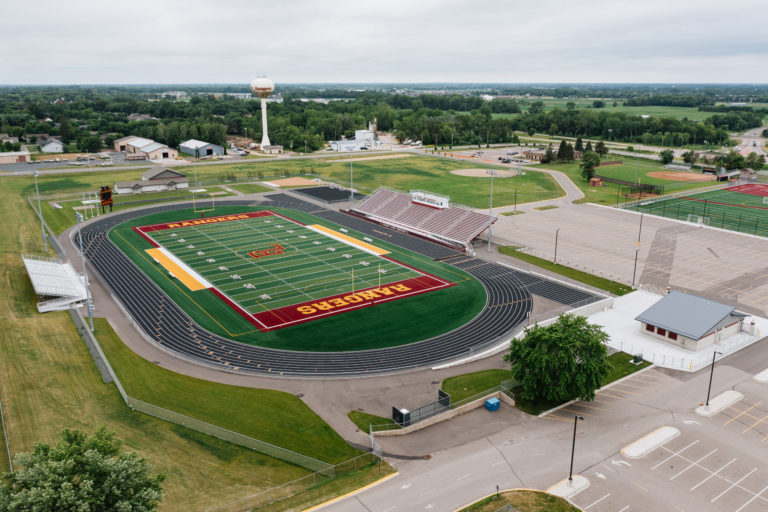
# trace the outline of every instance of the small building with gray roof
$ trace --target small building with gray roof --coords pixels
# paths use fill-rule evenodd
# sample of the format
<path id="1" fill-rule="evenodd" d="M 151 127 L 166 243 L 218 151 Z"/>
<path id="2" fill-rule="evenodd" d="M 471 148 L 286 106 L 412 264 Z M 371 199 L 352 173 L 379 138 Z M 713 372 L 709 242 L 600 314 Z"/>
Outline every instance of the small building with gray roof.
<path id="1" fill-rule="evenodd" d="M 635 318 L 641 323 L 641 329 L 645 334 L 689 350 L 700 350 L 740 332 L 747 314 L 737 311 L 735 307 L 677 291 L 672 291 Z"/>

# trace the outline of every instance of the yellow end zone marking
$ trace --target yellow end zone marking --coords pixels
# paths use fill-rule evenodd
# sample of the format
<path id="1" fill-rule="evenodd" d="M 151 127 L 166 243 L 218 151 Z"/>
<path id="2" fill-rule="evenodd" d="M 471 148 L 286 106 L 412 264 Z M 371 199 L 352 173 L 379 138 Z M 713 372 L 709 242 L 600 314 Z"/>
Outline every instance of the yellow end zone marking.
<path id="1" fill-rule="evenodd" d="M 147 253 L 161 264 L 164 268 L 170 272 L 186 286 L 192 291 L 204 290 L 206 287 L 191 276 L 181 267 L 165 255 L 163 251 L 158 248 L 146 249 Z"/>
<path id="2" fill-rule="evenodd" d="M 376 254 L 380 256 L 386 254 L 390 254 L 390 251 L 385 250 L 363 241 L 358 240 L 343 233 L 338 232 L 318 224 L 317 224 L 307 226 L 307 227 L 320 231 L 334 238 L 345 241 L 347 243 Z"/>

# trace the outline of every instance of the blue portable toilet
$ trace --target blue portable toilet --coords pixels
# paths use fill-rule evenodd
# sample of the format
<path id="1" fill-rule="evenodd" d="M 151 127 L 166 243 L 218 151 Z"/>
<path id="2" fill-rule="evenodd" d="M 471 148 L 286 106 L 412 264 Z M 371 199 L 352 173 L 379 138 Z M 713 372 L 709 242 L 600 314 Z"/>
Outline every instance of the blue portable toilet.
<path id="1" fill-rule="evenodd" d="M 498 410 L 500 406 L 500 402 L 498 398 L 491 398 L 486 400 L 485 405 L 485 406 L 488 411 L 494 411 Z"/>

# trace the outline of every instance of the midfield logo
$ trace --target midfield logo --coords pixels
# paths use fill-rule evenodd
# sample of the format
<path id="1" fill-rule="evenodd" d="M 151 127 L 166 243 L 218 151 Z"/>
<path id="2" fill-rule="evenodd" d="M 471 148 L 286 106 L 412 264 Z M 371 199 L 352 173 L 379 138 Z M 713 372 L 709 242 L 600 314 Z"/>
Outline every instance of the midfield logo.
<path id="1" fill-rule="evenodd" d="M 272 244 L 272 246 L 268 248 L 255 250 L 247 253 L 250 256 L 256 259 L 269 256 L 285 254 L 285 248 L 278 244 Z"/>

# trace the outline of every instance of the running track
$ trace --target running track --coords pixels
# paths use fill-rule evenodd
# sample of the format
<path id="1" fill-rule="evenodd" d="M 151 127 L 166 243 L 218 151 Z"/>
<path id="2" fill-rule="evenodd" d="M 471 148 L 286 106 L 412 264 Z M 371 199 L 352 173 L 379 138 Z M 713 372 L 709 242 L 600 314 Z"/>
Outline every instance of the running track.
<path id="1" fill-rule="evenodd" d="M 508 268 L 463 255 L 450 249 L 336 212 L 326 210 L 281 194 L 268 196 L 269 206 L 284 207 L 302 210 L 431 257 L 441 259 L 468 272 L 481 282 L 487 291 L 488 301 L 484 310 L 470 322 L 450 332 L 422 341 L 403 346 L 361 351 L 337 352 L 301 352 L 266 348 L 244 344 L 213 334 L 199 326 L 121 251 L 106 236 L 112 227 L 129 219 L 160 212 L 188 208 L 191 204 L 176 204 L 122 213 L 101 219 L 83 227 L 82 232 L 86 258 L 99 279 L 129 314 L 135 324 L 146 337 L 166 351 L 178 357 L 223 370 L 244 373 L 310 377 L 368 375 L 410 370 L 456 359 L 487 348 L 504 337 L 510 337 L 521 328 L 532 307 L 531 291 L 566 304 L 596 301 L 599 297 L 557 284 L 535 278 Z M 255 205 L 252 201 L 225 201 L 229 205 Z M 78 248 L 77 237 L 72 240 Z"/>

